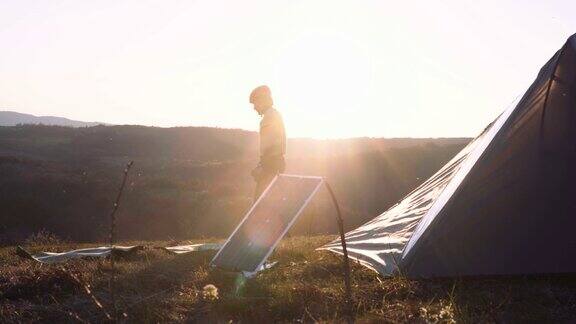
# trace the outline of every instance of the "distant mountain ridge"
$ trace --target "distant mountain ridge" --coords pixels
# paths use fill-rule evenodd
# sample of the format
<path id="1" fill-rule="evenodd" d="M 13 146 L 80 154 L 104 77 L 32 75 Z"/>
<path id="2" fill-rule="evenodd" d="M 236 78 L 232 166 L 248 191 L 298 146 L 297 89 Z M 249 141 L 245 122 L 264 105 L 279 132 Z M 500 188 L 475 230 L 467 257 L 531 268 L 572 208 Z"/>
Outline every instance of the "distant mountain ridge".
<path id="1" fill-rule="evenodd" d="M 0 126 L 15 126 L 19 124 L 34 124 L 53 125 L 57 126 L 80 127 L 87 127 L 99 125 L 104 125 L 104 123 L 98 122 L 87 122 L 68 119 L 68 118 L 52 116 L 39 116 L 11 111 L 0 111 Z"/>

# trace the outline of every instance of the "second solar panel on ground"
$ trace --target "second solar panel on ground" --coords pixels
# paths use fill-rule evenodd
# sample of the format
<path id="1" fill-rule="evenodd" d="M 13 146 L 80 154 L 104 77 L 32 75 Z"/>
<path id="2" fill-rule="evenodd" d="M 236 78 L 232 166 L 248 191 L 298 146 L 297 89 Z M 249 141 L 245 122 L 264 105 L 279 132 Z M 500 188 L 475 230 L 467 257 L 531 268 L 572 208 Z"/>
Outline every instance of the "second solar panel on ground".
<path id="1" fill-rule="evenodd" d="M 290 228 L 322 183 L 322 177 L 315 177 L 288 175 L 278 175 L 254 205 L 212 261 L 211 265 L 227 270 L 253 273 L 259 270 L 280 240 Z"/>

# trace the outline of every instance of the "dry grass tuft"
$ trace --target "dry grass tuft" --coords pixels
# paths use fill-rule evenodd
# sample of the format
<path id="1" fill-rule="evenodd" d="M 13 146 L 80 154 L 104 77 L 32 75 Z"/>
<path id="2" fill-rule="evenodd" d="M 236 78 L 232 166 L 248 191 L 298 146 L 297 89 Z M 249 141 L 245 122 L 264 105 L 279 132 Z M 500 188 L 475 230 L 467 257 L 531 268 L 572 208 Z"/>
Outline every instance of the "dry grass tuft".
<path id="1" fill-rule="evenodd" d="M 56 235 L 46 230 L 41 230 L 29 236 L 25 241 L 25 245 L 32 246 L 43 246 L 58 245 L 63 243 L 63 240 Z"/>

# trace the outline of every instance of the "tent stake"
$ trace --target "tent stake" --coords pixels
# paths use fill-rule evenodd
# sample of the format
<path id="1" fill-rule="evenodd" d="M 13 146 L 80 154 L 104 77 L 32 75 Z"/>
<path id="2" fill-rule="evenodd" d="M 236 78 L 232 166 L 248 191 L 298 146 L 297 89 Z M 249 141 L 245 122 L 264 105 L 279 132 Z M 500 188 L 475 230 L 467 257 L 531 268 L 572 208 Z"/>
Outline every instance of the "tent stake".
<path id="1" fill-rule="evenodd" d="M 337 219 L 341 242 L 343 253 L 344 278 L 345 286 L 345 295 L 346 311 L 348 318 L 348 322 L 351 323 L 353 322 L 352 307 L 351 278 L 349 261 L 346 244 L 342 214 L 338 203 L 334 193 L 331 187 L 327 181 L 324 181 L 336 209 L 337 215 Z"/>

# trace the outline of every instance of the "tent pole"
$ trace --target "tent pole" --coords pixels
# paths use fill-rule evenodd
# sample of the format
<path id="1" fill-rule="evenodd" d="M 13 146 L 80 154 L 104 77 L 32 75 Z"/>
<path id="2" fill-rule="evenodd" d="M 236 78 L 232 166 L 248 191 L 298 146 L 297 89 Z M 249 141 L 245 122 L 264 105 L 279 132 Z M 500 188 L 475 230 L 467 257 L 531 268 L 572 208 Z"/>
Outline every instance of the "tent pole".
<path id="1" fill-rule="evenodd" d="M 546 109 L 552 84 L 555 81 L 557 69 L 561 58 L 564 52 L 564 50 L 567 45 L 565 45 L 558 51 L 558 55 L 551 74 L 549 78 L 542 110 L 541 118 L 540 123 L 540 135 L 539 133 L 540 144 L 541 144 L 543 136 L 544 130 L 544 126 Z"/>
<path id="2" fill-rule="evenodd" d="M 331 187 L 328 182 L 324 180 L 326 186 L 336 209 L 337 215 L 337 220 L 340 236 L 343 253 L 344 278 L 345 286 L 346 311 L 349 318 L 349 322 L 353 323 L 352 308 L 351 278 L 350 272 L 350 268 L 348 255 L 345 237 L 343 221 L 341 210 L 338 203 L 334 193 Z"/>

